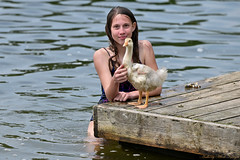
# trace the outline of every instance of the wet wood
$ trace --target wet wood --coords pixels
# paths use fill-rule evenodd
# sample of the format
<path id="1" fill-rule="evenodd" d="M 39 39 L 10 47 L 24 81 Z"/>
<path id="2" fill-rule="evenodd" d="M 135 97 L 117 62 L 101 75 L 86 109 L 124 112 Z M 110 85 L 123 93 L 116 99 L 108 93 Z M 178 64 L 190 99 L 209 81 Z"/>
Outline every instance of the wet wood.
<path id="1" fill-rule="evenodd" d="M 230 158 L 240 158 L 240 72 L 235 72 L 204 80 L 197 82 L 202 88 L 186 90 L 185 86 L 178 86 L 168 90 L 164 90 L 161 97 L 152 97 L 149 102 L 149 107 L 145 109 L 138 109 L 126 103 L 108 103 L 94 106 L 94 126 L 95 136 L 114 140 L 160 148 L 165 148 L 185 152 L 203 155 L 205 157 Z"/>

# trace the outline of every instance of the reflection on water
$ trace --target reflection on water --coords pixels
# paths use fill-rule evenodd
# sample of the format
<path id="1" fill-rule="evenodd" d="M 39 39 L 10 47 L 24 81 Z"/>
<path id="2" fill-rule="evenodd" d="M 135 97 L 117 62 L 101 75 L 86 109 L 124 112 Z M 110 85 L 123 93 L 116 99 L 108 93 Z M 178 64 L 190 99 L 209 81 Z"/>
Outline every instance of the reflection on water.
<path id="1" fill-rule="evenodd" d="M 119 5 L 129 7 L 137 17 L 139 28 L 139 39 L 147 39 L 152 42 L 159 67 L 166 66 L 169 70 L 169 77 L 164 85 L 164 89 L 177 85 L 197 81 L 206 78 L 238 70 L 240 65 L 239 45 L 240 35 L 239 1 L 234 0 L 224 1 L 219 0 L 201 1 L 152 0 L 148 1 L 107 1 L 43 0 L 1 0 L 0 5 L 0 98 L 0 153 L 2 159 L 72 159 L 121 159 L 155 159 L 180 159 L 163 152 L 156 152 L 108 141 L 101 143 L 87 140 L 87 126 L 92 113 L 92 106 L 97 103 L 100 95 L 100 83 L 94 68 L 92 56 L 95 50 L 108 45 L 108 41 L 104 30 L 106 15 L 113 6 Z"/>
<path id="2" fill-rule="evenodd" d="M 38 72 L 48 71 L 60 69 L 73 69 L 78 67 L 87 65 L 94 62 L 91 60 L 90 62 L 89 60 L 87 61 L 75 60 L 77 61 L 69 62 L 61 62 L 57 63 L 41 64 L 35 64 L 29 67 L 33 67 L 37 69 L 27 69 L 29 70 L 23 69 L 13 69 L 12 71 L 20 72 L 22 73 L 14 74 L 0 74 L 0 76 L 5 76 L 3 77 L 10 76 L 20 76 L 31 73 Z"/>

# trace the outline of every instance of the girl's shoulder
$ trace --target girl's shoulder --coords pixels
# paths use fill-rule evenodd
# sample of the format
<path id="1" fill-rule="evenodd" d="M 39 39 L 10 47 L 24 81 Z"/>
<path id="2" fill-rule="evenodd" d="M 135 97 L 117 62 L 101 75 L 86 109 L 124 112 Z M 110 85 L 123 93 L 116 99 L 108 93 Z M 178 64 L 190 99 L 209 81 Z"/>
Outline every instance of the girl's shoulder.
<path id="1" fill-rule="evenodd" d="M 96 50 L 93 56 L 93 58 L 109 58 L 109 50 L 106 48 L 99 48 L 101 49 Z"/>
<path id="2" fill-rule="evenodd" d="M 101 48 L 95 51 L 94 56 L 96 55 L 99 56 L 104 56 L 105 57 L 106 56 L 111 57 L 109 56 L 113 56 L 114 53 L 108 48 L 110 47 L 105 47 L 107 48 Z"/>
<path id="3" fill-rule="evenodd" d="M 96 50 L 94 54 L 94 56 L 97 55 L 101 55 L 105 53 L 106 52 L 104 48 L 99 48 L 101 49 Z"/>
<path id="4" fill-rule="evenodd" d="M 152 47 L 152 45 L 150 41 L 146 40 L 139 40 L 139 48 Z"/>
<path id="5" fill-rule="evenodd" d="M 139 40 L 139 53 L 140 61 L 144 64 L 146 64 L 147 59 L 152 58 L 150 57 L 154 57 L 154 53 L 152 45 L 150 41 L 146 40 Z"/>
<path id="6" fill-rule="evenodd" d="M 96 50 L 94 54 L 93 53 L 93 58 L 94 64 L 100 64 L 108 60 L 109 57 L 104 48 L 103 48 Z"/>

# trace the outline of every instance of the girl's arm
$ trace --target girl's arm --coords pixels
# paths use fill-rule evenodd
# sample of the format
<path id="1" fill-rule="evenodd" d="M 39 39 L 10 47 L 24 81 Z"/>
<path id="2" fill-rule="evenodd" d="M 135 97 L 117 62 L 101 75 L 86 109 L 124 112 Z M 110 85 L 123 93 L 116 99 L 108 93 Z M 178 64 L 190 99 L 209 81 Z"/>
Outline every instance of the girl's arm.
<path id="1" fill-rule="evenodd" d="M 99 49 L 99 50 L 95 52 L 93 57 L 95 68 L 99 76 L 100 80 L 105 92 L 106 96 L 109 101 L 113 101 L 114 99 L 118 94 L 119 97 L 119 83 L 121 83 L 127 80 L 127 69 L 122 66 L 119 67 L 115 72 L 113 76 L 112 76 L 110 71 L 109 69 L 108 62 L 109 56 L 104 49 Z"/>
<path id="2" fill-rule="evenodd" d="M 146 65 L 150 67 L 155 70 L 159 69 L 158 68 L 155 57 L 154 51 L 151 43 L 147 40 L 143 40 L 139 42 L 139 53 L 141 62 Z M 155 96 L 160 95 L 162 91 L 162 87 L 161 86 L 155 89 L 156 90 L 151 91 L 149 95 L 151 96 Z M 145 94 L 142 95 L 145 96 Z"/>

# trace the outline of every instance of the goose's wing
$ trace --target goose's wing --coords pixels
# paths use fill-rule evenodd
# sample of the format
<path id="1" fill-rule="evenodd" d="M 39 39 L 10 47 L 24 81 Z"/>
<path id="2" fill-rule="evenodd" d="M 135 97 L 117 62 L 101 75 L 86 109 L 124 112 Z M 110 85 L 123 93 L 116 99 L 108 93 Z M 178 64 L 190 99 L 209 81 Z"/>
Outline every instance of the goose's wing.
<path id="1" fill-rule="evenodd" d="M 153 69 L 148 66 L 142 64 L 134 63 L 132 67 L 132 71 L 136 73 L 137 75 L 141 76 L 142 75 L 146 76 L 151 73 L 152 73 Z"/>
<path id="2" fill-rule="evenodd" d="M 140 90 L 147 91 L 150 86 L 151 88 L 151 76 L 153 71 L 154 73 L 154 70 L 153 70 L 149 67 L 145 65 L 141 64 L 133 64 L 132 69 L 132 71 L 129 77 L 129 80 L 133 85 L 136 89 Z"/>
<path id="3" fill-rule="evenodd" d="M 152 83 L 153 77 L 157 76 L 154 74 L 156 74 L 154 70 L 148 66 L 141 64 L 137 64 L 135 65 L 135 63 L 133 66 L 133 70 L 136 70 L 132 72 L 134 73 L 135 80 L 136 78 L 138 81 L 142 81 L 138 83 L 141 83 L 147 85 L 152 85 Z"/>

